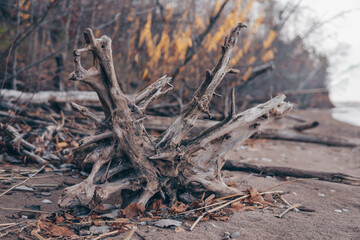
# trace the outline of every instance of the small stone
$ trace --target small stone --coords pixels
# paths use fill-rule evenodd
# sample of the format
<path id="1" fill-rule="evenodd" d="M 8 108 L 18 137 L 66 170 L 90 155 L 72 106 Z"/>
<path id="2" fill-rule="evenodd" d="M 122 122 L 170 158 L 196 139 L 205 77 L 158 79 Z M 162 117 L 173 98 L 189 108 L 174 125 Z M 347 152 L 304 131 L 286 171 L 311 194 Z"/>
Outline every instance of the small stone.
<path id="1" fill-rule="evenodd" d="M 151 221 L 147 220 L 146 222 L 146 226 L 147 225 L 151 226 L 154 225 Z"/>
<path id="2" fill-rule="evenodd" d="M 82 236 L 90 235 L 91 234 L 90 231 L 82 229 L 79 231 L 79 235 Z"/>
<path id="3" fill-rule="evenodd" d="M 112 210 L 108 213 L 106 213 L 99 216 L 102 216 L 103 217 L 112 219 L 118 217 L 120 213 L 120 209 L 114 209 Z"/>
<path id="4" fill-rule="evenodd" d="M 42 198 L 42 196 L 38 194 L 35 194 L 35 197 L 38 198 Z"/>
<path id="5" fill-rule="evenodd" d="M 89 229 L 91 234 L 97 235 L 105 233 L 108 233 L 110 230 L 110 226 L 104 225 L 102 226 L 93 226 L 89 228 L 91 229 Z"/>
<path id="6" fill-rule="evenodd" d="M 339 209 L 337 209 L 333 211 L 336 211 L 334 212 L 340 213 L 343 211 Z"/>
<path id="7" fill-rule="evenodd" d="M 42 203 L 47 204 L 52 204 L 52 201 L 48 200 L 49 199 L 44 199 L 42 202 Z"/>
<path id="8" fill-rule="evenodd" d="M 232 235 L 228 232 L 224 232 L 224 234 L 222 238 L 220 239 L 225 240 L 230 240 L 230 235 Z"/>
<path id="9" fill-rule="evenodd" d="M 325 197 L 325 194 L 321 193 L 318 193 L 318 196 L 321 197 Z"/>
<path id="10" fill-rule="evenodd" d="M 80 171 L 80 173 L 81 175 L 86 177 L 90 175 L 89 174 L 83 171 Z"/>
<path id="11" fill-rule="evenodd" d="M 140 224 L 139 225 L 145 226 L 146 224 L 146 222 L 142 221 L 138 223 Z"/>
<path id="12" fill-rule="evenodd" d="M 224 232 L 224 236 L 230 236 L 231 235 L 230 232 Z"/>
<path id="13" fill-rule="evenodd" d="M 236 239 L 234 238 L 239 238 L 240 237 L 240 233 L 239 232 L 235 232 L 231 234 L 231 238 Z"/>
<path id="14" fill-rule="evenodd" d="M 335 193 L 336 191 L 337 190 L 330 189 L 331 194 L 332 193 Z"/>
<path id="15" fill-rule="evenodd" d="M 41 195 L 44 196 L 51 196 L 51 193 L 49 192 L 41 192 Z"/>
<path id="16" fill-rule="evenodd" d="M 175 226 L 177 227 L 182 225 L 182 222 L 174 220 L 168 219 L 161 219 L 163 220 L 159 220 L 155 222 L 154 221 L 155 226 L 157 226 L 163 228 L 168 227 Z"/>
<path id="17" fill-rule="evenodd" d="M 197 200 L 194 196 L 187 192 L 183 193 L 179 195 L 180 200 L 184 201 L 183 202 L 188 204 L 193 202 Z"/>
<path id="18" fill-rule="evenodd" d="M 343 212 L 348 212 L 350 210 L 346 209 L 342 209 Z"/>
<path id="19" fill-rule="evenodd" d="M 151 218 L 153 218 L 154 217 L 152 213 L 148 212 L 146 212 L 146 215 Z"/>
<path id="20" fill-rule="evenodd" d="M 34 192 L 34 189 L 26 186 L 24 185 L 23 185 L 16 187 L 15 190 L 22 191 Z"/>
<path id="21" fill-rule="evenodd" d="M 26 205 L 24 206 L 26 209 L 30 209 L 36 211 L 40 211 L 41 209 L 40 205 Z"/>
<path id="22" fill-rule="evenodd" d="M 75 209 L 75 216 L 77 217 L 81 216 L 85 216 L 89 214 L 90 212 L 91 211 L 87 208 L 83 206 L 77 206 Z"/>
<path id="23" fill-rule="evenodd" d="M 263 157 L 259 159 L 262 161 L 267 162 L 272 162 L 272 159 L 267 158 Z"/>

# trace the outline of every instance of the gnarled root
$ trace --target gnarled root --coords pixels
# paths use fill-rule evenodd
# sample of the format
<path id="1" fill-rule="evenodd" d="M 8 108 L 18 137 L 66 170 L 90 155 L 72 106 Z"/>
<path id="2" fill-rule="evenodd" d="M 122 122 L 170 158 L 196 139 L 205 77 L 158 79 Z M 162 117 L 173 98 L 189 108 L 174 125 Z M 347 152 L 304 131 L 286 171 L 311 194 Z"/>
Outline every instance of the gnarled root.
<path id="1" fill-rule="evenodd" d="M 232 30 L 225 40 L 219 61 L 213 69 L 207 72 L 204 80 L 192 98 L 183 110 L 162 135 L 157 138 L 148 135 L 144 126 L 145 110 L 149 103 L 172 88 L 171 78 L 164 76 L 130 99 L 125 96 L 121 90 L 117 81 L 112 60 L 111 39 L 105 36 L 97 39 L 93 35 L 91 29 L 86 29 L 84 34 L 86 44 L 84 48 L 74 51 L 75 71 L 70 75 L 70 79 L 84 82 L 90 85 L 100 98 L 106 118 L 103 120 L 81 106 L 73 105 L 84 115 L 95 121 L 99 129 L 96 135 L 85 138 L 81 141 L 80 148 L 90 152 L 84 161 L 83 165 L 92 164 L 92 170 L 87 179 L 76 185 L 67 188 L 59 201 L 60 206 L 67 207 L 78 205 L 93 206 L 108 199 L 113 195 L 117 194 L 116 202 L 124 206 L 133 202 L 145 204 L 158 192 L 164 198 L 174 202 L 179 191 L 191 191 L 196 193 L 211 192 L 221 195 L 239 193 L 240 190 L 226 186 L 222 178 L 220 171 L 224 164 L 224 155 L 237 145 L 243 142 L 260 129 L 267 121 L 281 116 L 291 109 L 292 105 L 284 102 L 285 96 L 280 95 L 266 102 L 236 115 L 235 95 L 233 90 L 231 112 L 227 118 L 214 126 L 207 129 L 197 136 L 186 140 L 185 137 L 194 126 L 202 111 L 210 114 L 209 105 L 217 87 L 227 73 L 238 73 L 238 71 L 228 66 L 231 54 L 238 41 L 240 30 L 246 26 L 239 23 Z M 91 68 L 86 70 L 81 66 L 80 55 L 87 51 L 92 52 L 94 60 Z"/>

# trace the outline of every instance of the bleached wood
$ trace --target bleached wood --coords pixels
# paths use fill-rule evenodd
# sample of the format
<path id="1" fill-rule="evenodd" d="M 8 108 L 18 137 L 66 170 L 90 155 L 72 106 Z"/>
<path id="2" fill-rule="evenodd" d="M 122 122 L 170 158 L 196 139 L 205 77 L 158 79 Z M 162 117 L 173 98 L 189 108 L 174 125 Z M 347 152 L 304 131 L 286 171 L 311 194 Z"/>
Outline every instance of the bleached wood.
<path id="1" fill-rule="evenodd" d="M 144 111 L 149 103 L 172 88 L 170 82 L 171 78 L 165 76 L 159 79 L 132 98 L 127 97 L 121 90 L 117 81 L 112 60 L 111 39 L 105 36 L 95 38 L 90 29 L 86 29 L 84 34 L 86 43 L 84 48 L 74 51 L 75 71 L 70 75 L 70 79 L 86 82 L 97 92 L 104 110 L 106 125 L 100 127 L 95 135 L 85 138 L 81 142 L 81 148 L 84 152 L 91 149 L 83 164 L 93 164 L 91 173 L 85 181 L 66 189 L 59 202 L 62 207 L 78 205 L 85 205 L 92 206 L 107 199 L 116 194 L 118 203 L 127 204 L 134 202 L 145 204 L 158 192 L 163 196 L 171 201 L 175 201 L 177 197 L 177 191 L 188 191 L 194 193 L 212 192 L 221 195 L 241 192 L 240 190 L 229 187 L 223 181 L 220 171 L 224 163 L 224 154 L 230 150 L 236 145 L 244 141 L 271 119 L 281 116 L 291 109 L 292 105 L 283 101 L 286 96 L 280 95 L 263 104 L 257 106 L 242 113 L 236 114 L 235 103 L 235 95 L 232 91 L 232 105 L 230 114 L 226 119 L 207 129 L 201 134 L 190 139 L 184 138 L 194 126 L 202 112 L 210 114 L 209 105 L 217 87 L 227 73 L 239 73 L 228 65 L 232 51 L 238 41 L 240 30 L 246 26 L 239 23 L 232 30 L 225 40 L 219 61 L 213 69 L 207 72 L 204 80 L 180 115 L 176 118 L 159 138 L 155 139 L 146 132 L 144 124 L 146 117 Z M 80 61 L 80 54 L 88 51 L 92 52 L 94 60 L 93 65 L 89 70 L 82 69 Z M 133 195 L 127 199 L 120 197 L 123 190 L 131 191 Z M 99 121 L 96 117 L 83 109 L 87 116 Z M 82 107 L 76 107 L 81 111 Z"/>

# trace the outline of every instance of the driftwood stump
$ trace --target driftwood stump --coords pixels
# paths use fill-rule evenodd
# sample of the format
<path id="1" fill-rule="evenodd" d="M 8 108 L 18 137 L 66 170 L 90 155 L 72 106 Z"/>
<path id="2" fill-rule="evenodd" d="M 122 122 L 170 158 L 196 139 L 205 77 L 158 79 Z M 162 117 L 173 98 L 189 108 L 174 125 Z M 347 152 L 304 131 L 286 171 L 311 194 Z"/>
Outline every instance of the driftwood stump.
<path id="1" fill-rule="evenodd" d="M 238 114 L 235 111 L 235 96 L 232 90 L 232 108 L 227 118 L 193 138 L 186 138 L 187 133 L 193 128 L 198 118 L 202 112 L 209 114 L 209 104 L 217 87 L 227 73 L 237 73 L 238 71 L 228 66 L 232 51 L 237 43 L 240 30 L 246 26 L 240 23 L 233 28 L 231 32 L 225 39 L 220 58 L 215 67 L 207 72 L 204 80 L 181 113 L 172 123 L 162 135 L 158 137 L 149 136 L 144 126 L 143 121 L 146 117 L 144 112 L 148 104 L 154 99 L 172 89 L 171 78 L 164 76 L 131 98 L 126 97 L 120 88 L 115 73 L 112 58 L 111 39 L 106 36 L 95 38 L 90 28 L 86 29 L 84 33 L 86 43 L 84 48 L 74 51 L 75 70 L 70 74 L 70 79 L 87 83 L 97 94 L 101 102 L 105 116 L 105 121 L 101 119 L 87 109 L 78 105 L 72 105 L 84 115 L 95 121 L 99 127 L 96 135 L 84 138 L 80 143 L 81 147 L 92 145 L 92 149 L 85 159 L 83 164 L 92 164 L 92 171 L 86 180 L 65 190 L 59 201 L 59 205 L 63 207 L 70 207 L 78 205 L 93 206 L 104 201 L 112 196 L 116 196 L 116 201 L 124 206 L 134 202 L 141 205 L 146 203 L 156 194 L 171 201 L 175 201 L 179 193 L 184 192 L 196 193 L 211 192 L 220 195 L 239 193 L 238 189 L 229 187 L 224 183 L 220 171 L 225 162 L 224 155 L 235 146 L 249 138 L 253 134 L 268 120 L 282 115 L 291 109 L 292 105 L 284 102 L 285 96 L 279 95 L 265 103 Z M 80 63 L 80 54 L 91 51 L 93 55 L 93 66 L 86 71 Z"/>

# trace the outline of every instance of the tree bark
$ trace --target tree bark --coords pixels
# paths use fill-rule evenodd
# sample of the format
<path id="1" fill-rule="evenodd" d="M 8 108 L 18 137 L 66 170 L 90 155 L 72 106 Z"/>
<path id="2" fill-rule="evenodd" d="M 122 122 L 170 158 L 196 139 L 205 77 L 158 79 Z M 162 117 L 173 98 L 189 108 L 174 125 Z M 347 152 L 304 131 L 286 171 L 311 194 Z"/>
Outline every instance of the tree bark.
<path id="1" fill-rule="evenodd" d="M 285 96 L 279 95 L 267 102 L 239 114 L 235 113 L 235 96 L 233 90 L 231 112 L 227 118 L 192 138 L 187 138 L 187 134 L 194 126 L 202 111 L 210 115 L 209 105 L 216 88 L 228 72 L 235 72 L 228 65 L 233 49 L 237 43 L 240 31 L 245 26 L 239 22 L 232 30 L 225 40 L 219 61 L 213 69 L 207 72 L 204 80 L 182 112 L 159 137 L 149 136 L 144 126 L 145 110 L 149 103 L 172 88 L 170 82 L 171 78 L 164 76 L 151 85 L 132 97 L 125 96 L 118 84 L 112 61 L 111 39 L 106 36 L 95 38 L 90 28 L 86 29 L 84 33 L 86 43 L 84 48 L 74 51 L 75 70 L 70 74 L 69 79 L 87 83 L 98 94 L 106 118 L 99 125 L 97 134 L 83 139 L 81 148 L 85 151 L 90 144 L 94 147 L 85 158 L 84 163 L 93 165 L 91 173 L 86 180 L 65 190 L 58 204 L 63 207 L 68 207 L 79 205 L 93 206 L 110 198 L 116 194 L 116 202 L 125 206 L 133 202 L 144 205 L 158 192 L 171 201 L 175 201 L 179 192 L 188 191 L 198 195 L 204 192 L 211 192 L 221 195 L 239 193 L 240 190 L 229 187 L 223 181 L 220 170 L 224 164 L 224 154 L 259 130 L 270 119 L 281 116 L 291 109 L 292 105 L 284 102 Z M 81 66 L 80 59 L 81 54 L 89 51 L 93 53 L 93 65 L 90 69 L 86 70 Z M 78 106 L 78 109 L 90 118 L 98 122 L 99 118 Z"/>
<path id="2" fill-rule="evenodd" d="M 223 169 L 233 171 L 245 171 L 267 175 L 273 175 L 281 177 L 285 177 L 308 178 L 315 178 L 324 181 L 340 183 L 357 186 L 360 186 L 360 178 L 341 173 L 318 171 L 300 169 L 285 167 L 261 166 L 253 164 L 245 163 L 241 163 L 240 161 L 232 160 L 227 160 L 223 168 Z"/>

